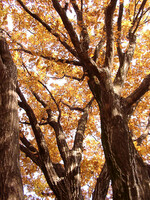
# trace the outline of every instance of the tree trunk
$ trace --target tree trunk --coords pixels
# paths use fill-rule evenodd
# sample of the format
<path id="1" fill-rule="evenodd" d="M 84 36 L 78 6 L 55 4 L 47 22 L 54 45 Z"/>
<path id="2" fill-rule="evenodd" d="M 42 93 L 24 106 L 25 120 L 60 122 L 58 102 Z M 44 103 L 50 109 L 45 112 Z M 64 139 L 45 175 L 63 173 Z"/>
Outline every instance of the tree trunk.
<path id="1" fill-rule="evenodd" d="M 102 141 L 105 155 L 110 175 L 112 183 L 113 193 L 113 199 L 116 200 L 146 200 L 150 199 L 150 180 L 147 168 L 143 162 L 142 158 L 139 155 L 133 144 L 128 127 L 126 113 L 124 109 L 120 99 L 116 96 L 111 96 L 107 97 L 108 102 L 104 103 L 103 94 L 102 95 L 102 101 L 100 102 L 101 106 L 101 117 L 102 137 Z"/>
<path id="2" fill-rule="evenodd" d="M 16 90 L 17 76 L 17 71 L 16 67 L 13 62 L 8 46 L 5 39 L 0 36 L 0 93 L 0 200 L 23 200 L 23 190 L 20 169 L 19 159 L 19 155 L 20 149 L 19 151 L 18 120 L 18 107 Z"/>
<path id="3" fill-rule="evenodd" d="M 101 128 L 102 132 L 101 135 L 102 139 L 102 143 L 109 172 L 112 183 L 113 195 L 113 200 L 150 200 L 150 178 L 148 168 L 146 164 L 145 164 L 135 148 L 129 131 L 128 124 L 128 111 L 125 99 L 122 98 L 109 89 L 109 90 L 103 85 L 96 85 L 93 81 L 89 81 L 89 85 L 98 103 L 100 111 L 101 123 Z"/>

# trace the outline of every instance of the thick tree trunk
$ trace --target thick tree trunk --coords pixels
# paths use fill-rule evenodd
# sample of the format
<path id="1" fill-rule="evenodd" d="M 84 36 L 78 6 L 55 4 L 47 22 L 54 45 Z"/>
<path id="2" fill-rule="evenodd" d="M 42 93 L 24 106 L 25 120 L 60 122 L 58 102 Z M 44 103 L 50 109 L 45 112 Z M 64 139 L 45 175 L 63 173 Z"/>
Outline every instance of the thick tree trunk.
<path id="1" fill-rule="evenodd" d="M 111 99 L 110 104 L 106 104 L 104 105 L 101 101 L 101 115 L 102 137 L 102 141 L 105 155 L 110 175 L 112 181 L 113 195 L 113 200 L 146 200 L 150 199 L 150 180 L 147 168 L 140 157 L 133 144 L 128 128 L 126 116 L 119 99 L 117 97 L 113 99 L 109 98 Z"/>
<path id="2" fill-rule="evenodd" d="M 18 120 L 18 113 L 17 111 L 18 107 L 16 90 L 17 76 L 17 71 L 16 67 L 13 62 L 12 58 L 10 54 L 8 46 L 5 39 L 2 37 L 0 37 L 0 200 L 23 200 L 23 190 L 21 177 L 20 170 L 19 159 L 19 155 L 20 149 L 19 151 Z"/>
<path id="3" fill-rule="evenodd" d="M 127 112 L 128 112 L 126 105 L 126 101 L 114 93 L 113 90 L 108 90 L 104 86 L 100 85 L 93 84 L 93 82 L 89 80 L 89 85 L 98 103 L 100 109 L 101 125 L 102 134 L 101 134 L 104 151 L 109 173 L 112 184 L 113 194 L 113 200 L 150 200 L 150 179 L 148 167 L 144 163 L 142 159 L 135 148 L 128 128 Z"/>

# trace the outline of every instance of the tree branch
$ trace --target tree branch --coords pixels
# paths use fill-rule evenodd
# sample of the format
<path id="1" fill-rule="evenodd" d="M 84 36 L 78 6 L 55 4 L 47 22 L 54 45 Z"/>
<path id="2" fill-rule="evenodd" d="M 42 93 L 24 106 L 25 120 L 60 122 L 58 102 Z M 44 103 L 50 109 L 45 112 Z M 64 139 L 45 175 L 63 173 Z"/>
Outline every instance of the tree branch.
<path id="1" fill-rule="evenodd" d="M 106 198 L 107 192 L 109 187 L 110 177 L 108 170 L 107 163 L 105 162 L 100 174 L 97 180 L 97 182 L 95 188 L 95 189 L 92 196 L 92 200 L 105 200 Z"/>
<path id="2" fill-rule="evenodd" d="M 122 88 L 126 79 L 127 73 L 129 69 L 130 64 L 132 60 L 136 44 L 136 36 L 132 34 L 129 33 L 129 46 L 126 52 L 127 53 L 122 54 L 122 56 L 120 56 L 120 65 L 115 78 L 114 80 L 114 84 L 115 92 L 119 94 L 120 94 Z"/>
<path id="3" fill-rule="evenodd" d="M 98 58 L 99 54 L 100 51 L 105 42 L 105 37 L 104 38 L 103 36 L 97 45 L 94 52 L 93 60 L 96 62 Z"/>
<path id="4" fill-rule="evenodd" d="M 52 0 L 53 4 L 54 7 L 57 12 L 60 16 L 65 27 L 71 39 L 72 43 L 74 46 L 79 57 L 82 52 L 82 50 L 80 46 L 80 41 L 79 43 L 78 37 L 71 23 L 66 14 L 65 10 L 61 7 L 59 2 L 57 1 L 59 0 Z"/>
<path id="5" fill-rule="evenodd" d="M 30 122 L 29 122 L 23 121 L 25 122 L 19 121 L 19 123 L 31 126 Z M 40 122 L 39 125 L 41 126 L 50 124 L 47 122 Z M 47 119 L 46 118 L 46 120 L 47 120 Z"/>
<path id="6" fill-rule="evenodd" d="M 53 165 L 51 161 L 48 148 L 42 132 L 36 118 L 34 113 L 32 109 L 27 102 L 19 87 L 17 87 L 17 92 L 22 102 L 19 103 L 19 104 L 26 112 L 32 127 L 38 147 L 39 151 L 39 153 L 42 163 L 41 168 L 44 174 L 49 185 L 55 194 L 60 194 L 60 188 L 62 188 L 62 182 L 58 176 L 57 175 L 53 167 Z M 63 189 L 61 192 L 64 191 Z"/>
<path id="7" fill-rule="evenodd" d="M 35 115 L 32 109 L 27 102 L 23 94 L 19 88 L 18 86 L 17 88 L 17 92 L 21 100 L 21 103 L 20 101 L 19 106 L 21 106 L 26 112 L 32 127 L 35 137 L 36 140 L 38 145 L 39 153 L 46 156 L 42 159 L 46 160 L 44 159 L 48 159 L 50 160 L 48 148 L 45 141 L 43 134 L 39 126 Z"/>
<path id="8" fill-rule="evenodd" d="M 110 4 L 107 7 L 105 13 L 105 17 L 106 33 L 106 37 L 107 41 L 106 46 L 106 52 L 105 63 L 105 67 L 107 67 L 111 69 L 113 64 L 114 52 L 114 43 L 113 26 L 113 16 L 116 6 L 117 0 L 111 0 Z"/>
<path id="9" fill-rule="evenodd" d="M 82 145 L 84 136 L 85 128 L 85 127 L 87 123 L 88 112 L 91 105 L 94 99 L 94 96 L 86 106 L 84 109 L 83 115 L 81 117 L 78 122 L 78 125 L 75 137 L 73 149 L 75 150 L 76 149 L 80 149 L 82 153 Z"/>
<path id="10" fill-rule="evenodd" d="M 47 56 L 40 54 L 37 52 L 36 51 L 37 56 L 38 56 L 47 60 L 54 61 L 57 63 L 59 63 L 59 62 L 63 64 L 63 63 L 70 64 L 78 66 L 82 66 L 81 62 L 72 60 L 64 59 L 56 58 L 51 56 Z M 35 55 L 34 56 L 36 55 L 32 52 L 26 49 L 24 49 L 23 47 L 20 49 L 14 49 L 17 51 L 22 52 L 22 51 L 31 55 Z"/>
<path id="11" fill-rule="evenodd" d="M 137 143 L 137 144 L 139 147 L 142 143 L 144 139 L 146 139 L 147 136 L 150 135 L 150 115 L 149 113 L 148 122 L 146 128 L 146 129 L 142 135 L 136 139 Z"/>
<path id="12" fill-rule="evenodd" d="M 38 151 L 37 150 L 26 138 L 22 132 L 20 134 L 20 139 L 22 143 L 27 147 L 25 148 L 29 148 L 27 149 L 29 150 L 34 154 L 38 155 Z"/>
<path id="13" fill-rule="evenodd" d="M 58 104 L 55 99 L 53 95 L 48 88 L 42 81 L 38 80 L 38 81 L 48 92 L 51 98 L 56 105 L 57 108 L 59 112 L 58 121 L 59 123 L 61 115 L 61 111 Z M 44 101 L 43 102 L 44 104 Z"/>
<path id="14" fill-rule="evenodd" d="M 127 110 L 135 103 L 139 100 L 140 100 L 141 97 L 149 90 L 150 90 L 150 74 L 146 76 L 138 88 L 131 94 L 125 99 L 126 103 L 126 105 L 125 109 L 127 109 Z"/>
<path id="15" fill-rule="evenodd" d="M 81 11 L 79 8 L 76 2 L 77 1 L 72 0 L 70 1 L 76 13 L 77 17 L 77 23 L 80 28 L 81 31 L 80 36 L 80 40 L 81 46 L 83 51 L 86 52 L 88 51 L 89 45 L 90 39 L 89 41 L 89 36 L 86 25 L 85 24 L 83 18 L 83 2 L 81 2 Z"/>
<path id="16" fill-rule="evenodd" d="M 60 178 L 65 176 L 65 170 L 63 166 L 61 164 L 57 163 L 53 163 L 53 166 L 57 174 Z"/>
<path id="17" fill-rule="evenodd" d="M 41 24 L 44 26 L 42 27 L 45 27 L 48 31 L 49 32 L 56 37 L 63 46 L 71 53 L 76 57 L 77 57 L 77 54 L 75 50 L 65 42 L 65 39 L 61 39 L 61 37 L 58 33 L 54 32 L 52 28 L 37 15 L 31 12 L 24 4 L 21 0 L 17 0 L 18 2 L 26 12 Z"/>
<path id="18" fill-rule="evenodd" d="M 77 111 L 84 112 L 84 109 L 79 107 L 71 106 L 66 103 L 62 101 L 62 103 L 66 106 L 71 110 L 76 110 Z"/>
<path id="19" fill-rule="evenodd" d="M 130 27 L 129 32 L 127 37 L 129 40 L 129 46 L 126 52 L 127 53 L 122 54 L 121 50 L 119 46 L 120 46 L 120 38 L 118 41 L 118 47 L 117 47 L 120 63 L 120 65 L 115 78 L 114 83 L 114 88 L 116 93 L 120 94 L 121 90 L 126 79 L 127 73 L 130 66 L 130 64 L 132 60 L 136 44 L 136 38 L 135 33 L 143 16 L 144 8 L 145 5 L 147 0 L 143 0 L 143 1 L 139 9 L 137 14 L 133 20 L 131 28 Z M 120 4 L 120 7 L 118 21 L 118 31 L 121 31 L 121 22 L 123 10 L 123 5 Z M 138 5 L 135 5 L 135 9 L 134 13 L 136 13 L 136 6 Z"/>
<path id="20" fill-rule="evenodd" d="M 56 136 L 56 138 L 58 146 L 59 151 L 61 156 L 64 161 L 65 164 L 67 160 L 67 156 L 69 149 L 67 144 L 65 138 L 62 127 L 61 126 L 59 120 L 57 123 L 55 120 L 53 116 L 50 108 L 47 108 L 46 111 L 48 115 L 47 121 L 50 126 L 54 129 Z M 45 109 L 47 106 L 47 105 L 40 97 L 36 92 L 32 91 L 33 96 L 34 95 L 38 102 L 40 102 L 43 106 Z"/>
<path id="21" fill-rule="evenodd" d="M 81 78 L 80 78 L 72 76 L 66 75 L 65 73 L 64 77 L 72 79 L 79 81 L 83 81 L 85 77 L 85 72 Z"/>
<path id="22" fill-rule="evenodd" d="M 46 110 L 46 111 L 48 115 L 47 121 L 50 126 L 54 129 L 56 136 L 56 138 L 58 146 L 61 156 L 64 161 L 65 164 L 67 160 L 67 157 L 69 149 L 67 144 L 65 138 L 62 127 L 61 127 L 60 123 L 61 111 L 58 104 L 57 103 L 54 97 L 50 91 L 47 87 L 42 81 L 38 80 L 39 83 L 47 90 L 50 95 L 52 99 L 56 105 L 59 113 L 58 119 L 57 123 L 53 116 L 50 108 L 49 107 Z M 44 108 L 46 108 L 47 106 L 47 105 L 40 97 L 37 93 L 32 90 L 31 91 L 32 93 L 37 100 L 37 101 L 41 103 Z M 18 87 L 18 91 L 20 91 L 20 94 L 22 97 L 21 101 L 23 98 L 25 102 L 26 101 Z M 26 110 L 23 104 L 23 102 L 22 102 L 18 104 Z M 31 120 L 29 118 L 30 122 L 31 126 L 32 126 Z M 32 110 L 30 112 L 34 114 Z M 36 120 L 35 114 L 34 116 L 35 120 Z M 32 108 L 28 105 L 30 108 L 30 109 Z M 41 125 L 39 124 L 38 124 L 39 126 Z"/>
<path id="23" fill-rule="evenodd" d="M 26 147 L 21 144 L 20 145 L 20 149 L 24 154 L 25 152 L 26 157 L 29 157 L 35 164 L 41 168 L 41 163 L 40 158 L 38 154 L 35 154 Z"/>
<path id="24" fill-rule="evenodd" d="M 134 35 L 139 25 L 141 19 L 143 15 L 143 13 L 144 7 L 147 1 L 148 0 L 143 0 L 143 2 L 142 2 L 137 14 L 133 20 L 132 25 L 131 29 L 130 27 L 130 33 L 131 31 Z"/>
<path id="25" fill-rule="evenodd" d="M 121 62 L 122 58 L 123 54 L 122 56 L 122 51 L 120 46 L 121 42 L 121 26 L 122 28 L 121 24 L 122 24 L 123 10 L 124 6 L 123 1 L 120 1 L 119 12 L 117 24 L 118 28 L 118 32 L 117 45 L 117 50 L 120 62 Z"/>

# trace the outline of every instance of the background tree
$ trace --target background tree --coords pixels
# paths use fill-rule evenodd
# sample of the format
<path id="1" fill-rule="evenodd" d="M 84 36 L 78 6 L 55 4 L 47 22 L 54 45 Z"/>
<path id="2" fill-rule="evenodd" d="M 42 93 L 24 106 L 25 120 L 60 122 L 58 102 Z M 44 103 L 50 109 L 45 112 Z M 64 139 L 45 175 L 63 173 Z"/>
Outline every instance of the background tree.
<path id="1" fill-rule="evenodd" d="M 20 152 L 19 147 L 19 128 L 18 111 L 17 107 L 18 107 L 16 90 L 17 76 L 17 69 L 13 62 L 8 46 L 4 37 L 0 34 L 0 72 L 1 76 L 0 81 L 0 199 L 4 200 L 7 199 L 12 199 L 16 200 L 18 199 L 23 200 L 23 192 L 21 176 L 20 170 L 19 157 Z"/>
<path id="2" fill-rule="evenodd" d="M 19 0 L 13 1 L 9 0 L 2 3 L 3 8 L 1 24 L 10 40 L 14 60 L 18 68 L 18 77 L 19 85 L 17 92 L 20 98 L 19 105 L 22 109 L 20 119 L 20 150 L 37 165 L 32 165 L 29 159 L 22 156 L 23 166 L 22 173 L 26 184 L 33 180 L 31 186 L 38 195 L 52 195 L 48 188 L 50 187 L 57 199 L 89 199 L 93 191 L 93 199 L 105 199 L 110 181 L 111 179 L 113 194 L 113 199 L 150 199 L 149 176 L 149 165 L 142 161 L 148 159 L 149 151 L 148 135 L 149 131 L 148 114 L 148 93 L 150 81 L 149 68 L 149 42 L 147 25 L 149 21 L 149 1 L 129 1 L 129 3 L 121 1 L 63 1 L 23 1 Z M 41 173 L 36 173 L 37 179 L 35 179 L 35 173 L 40 168 L 46 179 L 48 186 L 43 183 L 43 178 L 39 177 Z M 12 20 L 13 26 L 8 28 L 5 18 Z M 104 151 L 106 161 L 104 165 L 102 147 Z M 95 183 L 96 177 L 98 177 L 96 187 Z M 100 112 L 100 123 L 98 116 Z M 86 185 L 90 186 L 87 190 Z"/>

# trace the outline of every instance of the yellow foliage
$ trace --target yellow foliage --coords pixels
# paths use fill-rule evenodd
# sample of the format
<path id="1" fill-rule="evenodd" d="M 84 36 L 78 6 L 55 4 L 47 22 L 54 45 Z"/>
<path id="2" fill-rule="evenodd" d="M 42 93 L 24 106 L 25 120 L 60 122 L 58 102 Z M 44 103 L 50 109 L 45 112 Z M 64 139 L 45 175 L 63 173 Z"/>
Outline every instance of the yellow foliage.
<path id="1" fill-rule="evenodd" d="M 25 0 L 23 2 L 31 11 L 42 19 L 46 24 L 52 28 L 51 33 L 22 9 L 16 1 L 10 0 L 3 0 L 0 4 L 0 26 L 10 33 L 11 38 L 7 35 L 10 46 L 13 59 L 18 69 L 18 81 L 24 93 L 28 103 L 34 111 L 36 117 L 39 124 L 45 122 L 48 117 L 46 110 L 50 109 L 55 118 L 54 120 L 58 121 L 58 105 L 61 110 L 61 124 L 65 134 L 66 139 L 70 149 L 72 148 L 76 129 L 80 118 L 82 114 L 80 111 L 71 111 L 68 106 L 75 107 L 79 107 L 83 109 L 91 99 L 93 95 L 90 90 L 87 81 L 86 73 L 81 66 L 66 63 L 66 60 L 71 61 L 77 61 L 74 57 L 61 43 L 66 42 L 73 50 L 74 47 L 61 19 L 54 9 L 51 1 L 47 0 L 33 0 L 32 2 Z M 102 146 L 100 142 L 101 138 L 101 131 L 98 106 L 95 100 L 90 109 L 84 137 L 83 158 L 81 165 L 81 181 L 82 187 L 88 185 L 93 189 L 104 162 L 104 158 Z M 148 19 L 146 17 L 142 19 L 137 32 L 137 42 L 133 60 L 129 69 L 127 78 L 125 82 L 124 87 L 121 92 L 121 97 L 126 97 L 134 91 L 140 84 L 145 75 L 150 74 L 150 43 L 148 25 L 144 24 L 144 20 Z M 106 0 L 96 1 L 98 0 L 85 0 L 84 3 L 85 4 L 83 16 L 90 38 L 90 46 L 88 53 L 92 59 L 95 48 L 102 37 L 105 37 L 105 23 L 104 14 L 107 6 L 110 1 Z M 117 30 L 117 20 L 119 8 L 117 4 L 113 22 L 114 28 L 114 41 L 115 45 L 114 54 L 114 60 L 111 78 L 113 81 L 119 66 L 119 59 L 117 55 L 117 39 L 121 36 L 121 48 L 125 53 L 129 44 L 128 39 L 128 33 L 133 23 L 135 8 L 135 1 L 131 0 L 128 4 L 124 1 L 125 5 L 121 32 Z M 48 188 L 47 184 L 38 167 L 21 153 L 22 176 L 24 184 L 28 185 L 28 191 L 34 191 L 37 195 L 41 196 L 41 192 Z M 150 93 L 146 93 L 136 108 L 134 113 L 129 122 L 129 127 L 134 138 L 137 139 L 145 129 L 149 112 L 149 97 Z M 60 156 L 54 131 L 49 125 L 40 125 L 46 140 L 52 161 L 57 163 L 62 161 Z M 22 132 L 26 136 L 33 145 L 38 148 L 31 127 L 25 128 L 27 126 L 20 124 L 20 137 L 23 137 Z M 145 139 L 142 145 L 138 147 L 137 142 L 134 142 L 135 146 L 141 155 L 146 159 L 150 152 L 150 143 Z M 79 39 L 81 29 L 76 22 L 74 13 L 69 6 L 68 16 Z M 99 54 L 98 61 L 101 68 L 105 62 L 106 44 L 104 44 Z M 48 105 L 44 108 L 32 94 L 31 89 L 38 94 L 43 101 Z M 29 122 L 25 113 L 20 112 L 20 120 L 24 122 Z M 6 17 L 11 16 L 13 27 L 12 32 Z M 150 3 L 148 0 L 145 8 L 148 8 Z M 38 171 L 38 175 L 35 179 L 34 174 Z M 50 93 L 41 83 L 41 82 L 49 89 Z M 65 1 L 60 1 L 62 5 L 65 5 Z M 92 192 L 91 188 L 88 195 L 90 196 Z M 140 2 L 136 9 L 139 10 Z M 24 49 L 28 50 L 28 53 L 22 50 Z M 59 35 L 56 40 L 55 35 Z M 81 78 L 81 82 L 76 80 Z M 86 196 L 88 191 L 84 191 Z"/>

